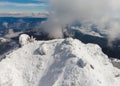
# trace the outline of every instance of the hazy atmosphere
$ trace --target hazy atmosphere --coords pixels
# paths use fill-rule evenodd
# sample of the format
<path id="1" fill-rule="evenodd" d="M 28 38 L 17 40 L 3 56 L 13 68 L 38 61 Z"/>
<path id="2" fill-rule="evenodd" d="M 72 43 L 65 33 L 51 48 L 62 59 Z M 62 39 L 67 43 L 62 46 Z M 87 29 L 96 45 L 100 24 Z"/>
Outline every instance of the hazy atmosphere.
<path id="1" fill-rule="evenodd" d="M 116 0 L 0 0 L 0 86 L 120 86 L 120 1 Z"/>

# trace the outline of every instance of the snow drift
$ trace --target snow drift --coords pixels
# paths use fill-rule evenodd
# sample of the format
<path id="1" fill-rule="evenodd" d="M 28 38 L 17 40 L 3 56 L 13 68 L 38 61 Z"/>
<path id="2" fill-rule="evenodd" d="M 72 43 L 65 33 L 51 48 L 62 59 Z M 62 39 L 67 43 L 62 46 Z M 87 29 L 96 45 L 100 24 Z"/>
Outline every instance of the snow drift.
<path id="1" fill-rule="evenodd" d="M 36 41 L 32 43 L 29 43 L 23 46 L 19 49 L 6 56 L 6 58 L 1 61 L 0 64 L 0 86 L 120 86 L 120 70 L 113 66 L 107 56 L 102 52 L 100 47 L 98 45 L 92 44 L 84 44 L 78 40 L 70 38 L 66 38 L 68 39 L 57 39 L 49 41 Z"/>

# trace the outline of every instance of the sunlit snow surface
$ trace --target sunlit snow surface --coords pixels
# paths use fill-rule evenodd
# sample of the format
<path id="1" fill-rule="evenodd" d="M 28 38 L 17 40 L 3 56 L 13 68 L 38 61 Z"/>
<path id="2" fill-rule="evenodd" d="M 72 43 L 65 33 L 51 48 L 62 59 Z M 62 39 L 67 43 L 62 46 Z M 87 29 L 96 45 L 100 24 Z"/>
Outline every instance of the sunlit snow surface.
<path id="1" fill-rule="evenodd" d="M 68 39 L 57 39 L 49 41 L 35 41 L 32 43 L 27 44 L 23 46 L 17 50 L 13 51 L 11 54 L 7 55 L 5 59 L 3 59 L 0 63 L 0 86 L 120 86 L 120 69 L 118 69 L 112 65 L 110 60 L 108 58 L 104 53 L 102 53 L 101 49 L 98 45 L 90 44 L 84 44 L 78 40 L 70 38 L 66 38 Z"/>

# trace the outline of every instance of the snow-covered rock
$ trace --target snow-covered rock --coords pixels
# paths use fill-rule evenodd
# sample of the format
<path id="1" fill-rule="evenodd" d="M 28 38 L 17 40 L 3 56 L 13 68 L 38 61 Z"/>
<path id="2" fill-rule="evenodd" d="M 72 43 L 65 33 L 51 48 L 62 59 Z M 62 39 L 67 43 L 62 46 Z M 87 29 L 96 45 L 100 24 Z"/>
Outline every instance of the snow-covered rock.
<path id="1" fill-rule="evenodd" d="M 7 39 L 0 37 L 0 43 L 4 43 L 9 41 L 9 39 Z"/>
<path id="2" fill-rule="evenodd" d="M 120 86 L 120 69 L 117 68 L 113 66 L 111 62 L 108 58 L 108 56 L 103 53 L 98 45 L 90 44 L 84 44 L 78 40 L 70 38 L 66 39 L 57 39 L 49 41 L 36 41 L 28 44 L 8 55 L 0 63 L 0 86 Z"/>
<path id="3" fill-rule="evenodd" d="M 114 66 L 120 69 L 120 60 L 113 58 L 111 58 L 111 61 L 113 65 Z"/>
<path id="4" fill-rule="evenodd" d="M 38 52 L 42 55 L 48 54 L 47 53 L 47 45 L 43 43 L 41 44 L 40 45 L 38 49 Z"/>
<path id="5" fill-rule="evenodd" d="M 19 39 L 19 43 L 22 47 L 23 46 L 35 40 L 32 36 L 30 39 L 30 36 L 26 34 L 21 34 L 23 35 L 20 35 Z"/>

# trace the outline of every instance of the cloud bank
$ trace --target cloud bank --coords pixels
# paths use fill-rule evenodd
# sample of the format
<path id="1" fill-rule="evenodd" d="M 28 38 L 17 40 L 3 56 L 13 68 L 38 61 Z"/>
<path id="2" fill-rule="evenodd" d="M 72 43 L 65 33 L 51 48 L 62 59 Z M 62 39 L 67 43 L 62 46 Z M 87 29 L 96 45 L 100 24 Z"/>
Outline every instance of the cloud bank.
<path id="1" fill-rule="evenodd" d="M 75 21 L 79 21 L 87 30 L 88 28 L 92 30 L 91 28 L 90 28 L 93 24 L 97 26 L 97 28 L 101 33 L 106 35 L 109 40 L 109 42 L 111 42 L 117 39 L 119 39 L 120 33 L 120 1 L 116 0 L 49 0 L 49 12 L 50 14 L 47 21 L 42 24 L 42 25 L 50 34 L 50 35 L 54 37 L 54 36 L 58 37 L 62 37 L 62 28 L 65 28 L 65 26 L 74 23 Z M 56 35 L 57 33 L 57 36 Z"/>
<path id="2" fill-rule="evenodd" d="M 43 6 L 47 6 L 47 4 L 43 3 L 37 3 L 39 4 L 35 3 L 21 3 L 9 2 L 0 2 L 0 6 L 9 6 L 7 5 L 12 6 L 14 6 L 23 7 L 21 6 L 26 7 L 32 7 Z"/>

